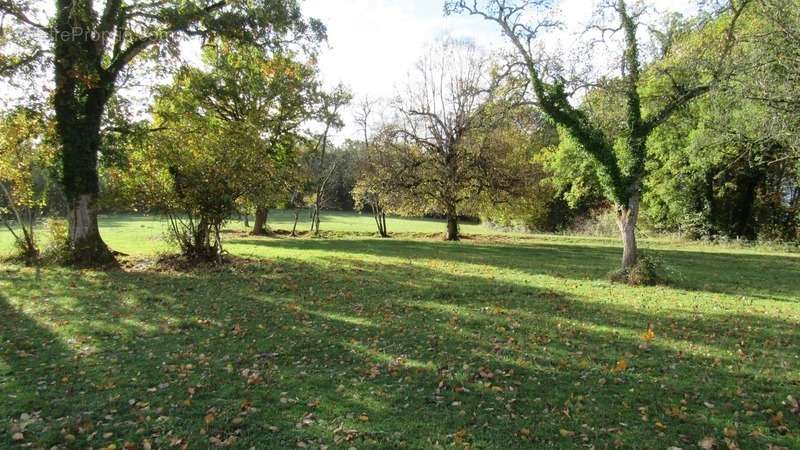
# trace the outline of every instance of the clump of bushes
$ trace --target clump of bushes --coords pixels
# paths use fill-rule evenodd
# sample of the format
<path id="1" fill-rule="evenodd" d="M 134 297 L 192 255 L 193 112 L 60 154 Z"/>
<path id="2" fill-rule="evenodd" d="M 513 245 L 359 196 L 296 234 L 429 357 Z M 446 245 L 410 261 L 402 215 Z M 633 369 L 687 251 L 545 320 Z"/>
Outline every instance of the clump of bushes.
<path id="1" fill-rule="evenodd" d="M 42 260 L 51 264 L 61 265 L 66 263 L 69 259 L 70 255 L 70 244 L 67 220 L 60 218 L 49 218 L 44 223 L 44 230 L 46 237 L 46 244 L 42 252 Z"/>
<path id="2" fill-rule="evenodd" d="M 662 271 L 658 262 L 653 258 L 647 255 L 640 255 L 635 265 L 626 269 L 621 269 L 610 273 L 609 278 L 610 282 L 627 284 L 633 286 L 651 286 L 664 283 L 666 281 L 658 274 Z"/>

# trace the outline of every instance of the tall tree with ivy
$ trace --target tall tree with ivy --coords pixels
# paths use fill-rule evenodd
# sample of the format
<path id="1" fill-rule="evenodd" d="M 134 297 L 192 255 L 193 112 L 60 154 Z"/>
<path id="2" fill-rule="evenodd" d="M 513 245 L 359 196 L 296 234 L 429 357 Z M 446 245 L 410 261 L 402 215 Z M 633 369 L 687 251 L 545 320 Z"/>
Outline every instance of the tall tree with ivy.
<path id="1" fill-rule="evenodd" d="M 726 17 L 725 21 L 698 21 L 697 27 L 725 26 L 721 45 L 710 45 L 703 50 L 708 52 L 695 58 L 695 67 L 662 65 L 655 73 L 665 80 L 657 96 L 643 98 L 640 91 L 645 66 L 669 60 L 671 53 L 681 51 L 680 46 L 670 47 L 646 61 L 640 45 L 641 23 L 645 8 L 641 2 L 630 5 L 624 0 L 608 0 L 601 5 L 600 16 L 602 22 L 591 27 L 604 38 L 617 36 L 622 49 L 619 59 L 620 83 L 614 83 L 621 95 L 625 119 L 619 133 L 608 132 L 572 101 L 575 86 L 584 86 L 595 81 L 587 78 L 568 81 L 543 54 L 538 53 L 541 34 L 559 26 L 558 21 L 551 19 L 552 2 L 544 0 L 450 0 L 444 8 L 450 13 L 466 13 L 479 16 L 498 25 L 515 50 L 519 66 L 524 68 L 527 85 L 537 106 L 556 124 L 567 133 L 596 164 L 598 178 L 608 199 L 615 205 L 617 220 L 623 244 L 622 270 L 627 270 L 636 264 L 638 253 L 635 233 L 646 172 L 646 142 L 654 130 L 694 99 L 710 91 L 725 73 L 725 61 L 735 42 L 734 26 L 750 0 L 732 0 L 716 13 Z"/>
<path id="2" fill-rule="evenodd" d="M 110 98 L 114 95 L 122 74 L 135 60 L 146 57 L 161 60 L 173 58 L 179 54 L 180 43 L 189 38 L 206 39 L 213 36 L 254 43 L 267 47 L 276 47 L 299 36 L 311 36 L 315 39 L 324 36 L 324 28 L 317 20 L 304 20 L 296 0 L 171 0 L 154 2 L 133 0 L 106 0 L 100 4 L 92 0 L 55 0 L 54 15 L 50 17 L 27 0 L 3 0 L 0 4 L 0 14 L 12 18 L 14 28 L 36 30 L 42 33 L 41 45 L 53 58 L 51 63 L 56 88 L 53 97 L 63 170 L 63 186 L 69 205 L 68 219 L 72 261 L 75 265 L 90 266 L 112 263 L 114 256 L 101 237 L 97 222 L 98 178 L 98 158 L 101 141 L 101 121 Z"/>

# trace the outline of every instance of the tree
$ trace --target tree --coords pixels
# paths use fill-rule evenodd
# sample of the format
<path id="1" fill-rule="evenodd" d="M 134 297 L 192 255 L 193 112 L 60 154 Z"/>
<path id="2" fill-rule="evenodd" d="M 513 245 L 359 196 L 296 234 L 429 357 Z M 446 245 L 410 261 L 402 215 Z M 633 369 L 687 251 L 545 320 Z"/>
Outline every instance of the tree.
<path id="1" fill-rule="evenodd" d="M 23 109 L 18 109 L 0 117 L 0 218 L 13 237 L 24 261 L 30 264 L 38 259 L 40 251 L 35 235 L 36 220 L 46 205 L 50 177 L 49 173 L 54 159 L 55 153 L 48 128 L 49 124 L 40 112 Z"/>
<path id="2" fill-rule="evenodd" d="M 392 134 L 396 161 L 400 167 L 398 173 L 394 173 L 398 188 L 404 192 L 409 203 L 426 212 L 441 214 L 447 218 L 446 240 L 459 241 L 458 217 L 466 211 L 468 202 L 475 201 L 483 191 L 490 189 L 500 180 L 491 173 L 494 167 L 492 151 L 476 139 L 481 133 L 494 128 L 504 115 L 488 106 L 493 93 L 493 81 L 490 75 L 491 61 L 473 42 L 446 38 L 435 43 L 417 64 L 405 88 L 395 101 L 398 118 Z"/>
<path id="3" fill-rule="evenodd" d="M 298 35 L 310 35 L 315 38 L 325 34 L 320 22 L 303 20 L 297 1 L 262 0 L 251 2 L 224 0 L 174 0 L 157 2 L 108 0 L 99 8 L 90 0 L 55 0 L 55 17 L 47 24 L 37 22 L 38 13 L 28 0 L 7 0 L 0 3 L 0 13 L 12 18 L 16 27 L 41 31 L 48 40 L 47 45 L 52 52 L 55 83 L 54 97 L 56 128 L 60 143 L 64 190 L 69 203 L 68 222 L 73 263 L 80 265 L 100 265 L 113 261 L 113 256 L 100 236 L 97 219 L 97 204 L 99 189 L 97 164 L 101 138 L 100 127 L 107 103 L 113 97 L 120 76 L 135 59 L 145 56 L 157 59 L 168 58 L 177 54 L 181 40 L 188 37 L 220 36 L 273 48 Z"/>
<path id="4" fill-rule="evenodd" d="M 185 256 L 195 259 L 214 259 L 221 263 L 223 252 L 220 229 L 244 200 L 262 207 L 287 189 L 282 185 L 289 182 L 283 177 L 295 164 L 295 154 L 300 137 L 297 128 L 305 117 L 309 80 L 313 79 L 314 69 L 296 62 L 284 54 L 266 54 L 263 49 L 247 45 L 233 45 L 226 41 L 216 41 L 204 51 L 204 60 L 207 70 L 185 67 L 178 72 L 172 84 L 161 88 L 154 109 L 154 130 L 149 147 L 153 159 L 160 162 L 158 172 L 169 175 L 166 187 L 172 236 L 179 244 Z"/>
<path id="5" fill-rule="evenodd" d="M 298 149 L 304 139 L 299 127 L 311 117 L 315 106 L 317 87 L 316 69 L 311 65 L 298 62 L 296 56 L 286 52 L 270 54 L 259 48 L 220 41 L 217 49 L 206 48 L 206 62 L 212 69 L 207 72 L 196 72 L 191 86 L 193 98 L 210 114 L 214 114 L 221 120 L 250 127 L 260 131 L 263 144 L 262 153 L 265 161 L 269 161 L 270 165 L 258 165 L 267 169 L 261 173 L 253 173 L 252 184 L 244 200 L 255 207 L 256 214 L 252 234 L 257 235 L 267 234 L 266 226 L 268 209 L 288 194 L 290 171 L 295 167 Z"/>
<path id="6" fill-rule="evenodd" d="M 344 86 L 339 85 L 330 92 L 320 92 L 318 98 L 319 105 L 315 118 L 323 125 L 323 131 L 317 135 L 315 144 L 309 153 L 308 161 L 313 184 L 311 219 L 311 230 L 316 236 L 319 232 L 321 211 L 325 204 L 326 187 L 336 168 L 336 160 L 328 161 L 328 152 L 330 133 L 335 130 L 344 127 L 339 112 L 352 100 L 352 95 Z"/>
<path id="7" fill-rule="evenodd" d="M 711 46 L 713 55 L 703 55 L 695 60 L 695 67 L 671 67 L 665 64 L 656 73 L 665 80 L 664 91 L 654 98 L 642 98 L 640 91 L 644 61 L 639 42 L 641 17 L 645 12 L 638 8 L 630 9 L 625 0 L 615 0 L 604 3 L 604 10 L 611 11 L 615 25 L 599 24 L 593 27 L 604 36 L 621 32 L 622 50 L 619 57 L 620 78 L 618 84 L 623 105 L 624 121 L 619 133 L 604 129 L 585 112 L 570 102 L 571 92 L 564 76 L 548 72 L 553 65 L 547 65 L 546 60 L 535 53 L 535 45 L 541 32 L 555 27 L 557 23 L 547 19 L 540 19 L 532 24 L 527 21 L 547 12 L 552 3 L 542 0 L 489 0 L 485 1 L 455 0 L 446 2 L 446 11 L 453 13 L 464 12 L 481 17 L 498 25 L 512 44 L 527 75 L 528 85 L 538 106 L 551 120 L 568 133 L 588 156 L 597 162 L 597 175 L 607 197 L 615 206 L 618 224 L 623 243 L 622 271 L 626 271 L 637 263 L 636 228 L 646 173 L 646 142 L 654 130 L 694 99 L 710 91 L 726 73 L 724 64 L 735 42 L 734 26 L 750 0 L 731 1 L 725 9 L 727 20 L 720 47 Z M 648 64 L 656 64 L 681 48 L 677 46 L 655 56 Z M 581 85 L 593 84 L 591 79 L 578 80 Z"/>
<path id="8" fill-rule="evenodd" d="M 684 110 L 655 132 L 648 142 L 648 151 L 653 160 L 646 196 L 643 200 L 647 208 L 646 213 L 659 228 L 674 231 L 679 230 L 692 237 L 796 240 L 800 216 L 800 174 L 797 163 L 800 159 L 800 133 L 791 124 L 797 120 L 800 105 L 794 97 L 800 86 L 800 46 L 795 38 L 800 21 L 799 4 L 796 0 L 756 1 L 741 18 L 738 27 L 739 43 L 731 54 L 731 60 L 740 70 L 722 83 L 713 96 L 706 96 Z M 706 39 L 693 33 L 685 37 L 695 46 L 707 45 Z M 645 86 L 645 92 L 654 92 L 660 86 Z"/>
<path id="9" fill-rule="evenodd" d="M 499 168 L 496 172 L 503 173 L 505 188 L 488 191 L 482 196 L 478 211 L 483 219 L 495 225 L 531 230 L 552 232 L 568 223 L 565 213 L 564 201 L 558 197 L 541 160 L 544 153 L 552 146 L 558 144 L 558 138 L 555 128 L 533 106 L 521 105 L 509 110 L 504 121 L 480 138 L 484 140 L 484 145 L 492 149 L 495 163 Z"/>
<path id="10" fill-rule="evenodd" d="M 352 190 L 355 205 L 356 209 L 361 210 L 368 207 L 371 211 L 376 224 L 379 236 L 384 238 L 389 236 L 386 221 L 386 198 L 390 193 L 390 178 L 387 172 L 389 166 L 388 155 L 371 139 L 370 132 L 371 121 L 378 105 L 375 100 L 365 97 L 360 102 L 354 117 L 355 121 L 361 128 L 363 135 L 363 155 L 359 171 L 359 176 Z"/>

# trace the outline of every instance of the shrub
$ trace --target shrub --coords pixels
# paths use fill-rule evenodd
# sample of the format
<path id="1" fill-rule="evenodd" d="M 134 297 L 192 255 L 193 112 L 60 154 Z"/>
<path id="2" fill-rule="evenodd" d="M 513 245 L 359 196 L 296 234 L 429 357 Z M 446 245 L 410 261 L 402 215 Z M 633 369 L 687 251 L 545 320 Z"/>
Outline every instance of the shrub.
<path id="1" fill-rule="evenodd" d="M 660 266 L 655 259 L 646 255 L 640 255 L 635 265 L 627 269 L 620 269 L 609 274 L 610 281 L 616 283 L 622 283 L 634 286 L 650 286 L 662 283 L 664 280 L 659 276 Z"/>
<path id="2" fill-rule="evenodd" d="M 216 261 L 221 263 L 223 251 L 220 230 L 224 223 L 224 219 L 209 220 L 207 211 L 201 211 L 200 219 L 191 214 L 185 217 L 175 214 L 170 214 L 168 223 L 167 242 L 179 246 L 182 255 L 191 260 L 204 261 Z"/>
<path id="3" fill-rule="evenodd" d="M 47 237 L 47 242 L 42 255 L 44 260 L 50 263 L 57 264 L 65 263 L 68 259 L 70 254 L 70 245 L 67 221 L 62 218 L 48 218 L 44 224 L 44 231 Z"/>

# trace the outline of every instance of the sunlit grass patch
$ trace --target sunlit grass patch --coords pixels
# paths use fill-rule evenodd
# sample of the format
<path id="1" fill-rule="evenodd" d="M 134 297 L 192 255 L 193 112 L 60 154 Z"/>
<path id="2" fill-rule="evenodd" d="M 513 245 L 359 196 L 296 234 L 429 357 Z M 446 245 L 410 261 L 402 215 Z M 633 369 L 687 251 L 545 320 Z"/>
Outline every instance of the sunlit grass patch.
<path id="1" fill-rule="evenodd" d="M 617 261 L 618 250 L 612 242 L 573 238 L 499 236 L 454 243 L 401 234 L 389 240 L 345 233 L 320 239 L 231 237 L 228 247 L 234 256 L 251 258 L 215 271 L 156 267 L 157 250 L 130 229 L 156 230 L 157 226 L 119 220 L 103 230 L 112 246 L 125 243 L 134 261 L 150 261 L 109 273 L 48 268 L 40 271 L 11 264 L 0 268 L 0 447 L 125 448 L 126 444 L 156 448 L 212 448 L 226 442 L 233 448 L 431 448 L 469 445 L 473 448 L 692 448 L 708 437 L 725 446 L 725 438 L 742 448 L 799 447 L 800 422 L 786 398 L 800 390 L 800 260 L 789 254 L 696 249 L 690 245 L 666 246 L 657 241 L 644 244 L 684 277 L 672 285 L 637 288 L 609 283 L 604 276 Z"/>

